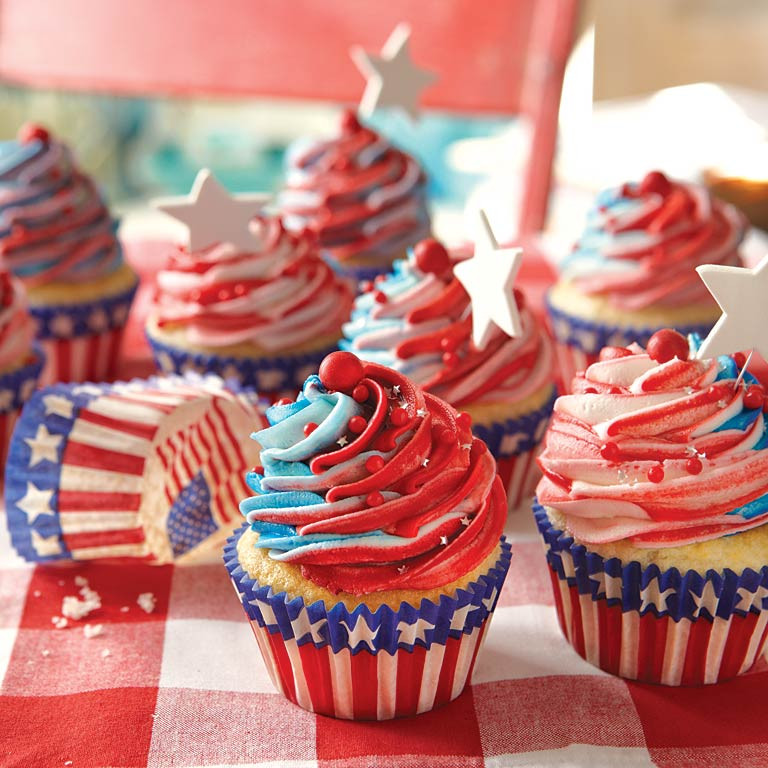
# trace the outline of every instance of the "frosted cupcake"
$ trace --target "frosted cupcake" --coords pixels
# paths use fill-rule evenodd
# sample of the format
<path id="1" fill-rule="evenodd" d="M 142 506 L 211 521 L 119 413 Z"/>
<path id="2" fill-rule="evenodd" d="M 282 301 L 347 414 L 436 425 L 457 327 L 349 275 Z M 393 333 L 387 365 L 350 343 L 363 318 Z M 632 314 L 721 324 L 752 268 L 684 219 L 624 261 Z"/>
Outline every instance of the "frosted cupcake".
<path id="1" fill-rule="evenodd" d="M 137 284 L 136 276 L 123 260 L 121 248 L 115 234 L 117 223 L 110 215 L 93 181 L 78 169 L 68 147 L 38 126 L 24 126 L 16 141 L 0 143 L 0 256 L 4 265 L 23 282 L 27 292 L 30 311 L 36 323 L 36 334 L 45 351 L 47 360 L 41 382 L 103 380 L 114 376 L 123 332 Z"/>
<path id="2" fill-rule="evenodd" d="M 318 375 L 309 377 L 295 403 L 274 406 L 266 412 L 271 427 L 253 435 L 261 447 L 261 465 L 247 479 L 255 495 L 240 504 L 247 521 L 225 548 L 225 563 L 253 629 L 275 686 L 296 704 L 318 713 L 349 719 L 386 719 L 428 711 L 458 696 L 466 684 L 509 566 L 509 547 L 502 535 L 507 506 L 493 459 L 483 442 L 471 436 L 468 420 L 438 398 L 422 392 L 401 374 L 375 364 L 364 364 L 349 353 L 337 352 L 325 359 Z"/>
<path id="3" fill-rule="evenodd" d="M 570 254 L 562 262 L 560 279 L 548 294 L 547 301 L 563 382 L 567 385 L 576 373 L 595 361 L 603 346 L 625 346 L 634 342 L 644 345 L 655 331 L 671 326 L 682 333 L 707 334 L 721 314 L 694 269 L 703 263 L 740 266 L 738 249 L 747 229 L 746 219 L 736 208 L 711 196 L 705 188 L 672 181 L 659 172 L 651 172 L 639 184 L 628 184 L 601 193 L 588 217 L 586 229 Z"/>
<path id="4" fill-rule="evenodd" d="M 556 395 L 552 375 L 553 354 L 551 344 L 543 328 L 526 305 L 523 294 L 516 288 L 514 297 L 520 312 L 523 330 L 521 336 L 512 339 L 497 327 L 489 343 L 481 350 L 471 343 L 472 323 L 470 297 L 451 269 L 469 253 L 449 252 L 436 240 L 420 241 L 406 260 L 397 260 L 392 273 L 372 284 L 364 285 L 365 291 L 356 300 L 350 321 L 344 325 L 342 347 L 363 359 L 397 369 L 428 391 L 471 416 L 474 434 L 484 440 L 495 457 L 507 491 L 510 508 L 517 507 L 523 497 L 530 496 L 540 475 L 534 459 Z"/>
<path id="5" fill-rule="evenodd" d="M 545 475 L 537 488 L 536 521 L 544 539 L 561 630 L 579 654 L 596 666 L 626 678 L 671 685 L 716 683 L 748 671 L 762 651 L 766 637 L 768 578 L 768 441 L 765 422 L 765 391 L 748 372 L 736 387 L 742 355 L 695 360 L 683 336 L 665 329 L 652 336 L 647 351 L 638 346 L 610 350 L 573 381 L 574 394 L 558 398 L 540 462 Z"/>
<path id="6" fill-rule="evenodd" d="M 378 273 L 387 271 L 395 259 L 404 257 L 408 248 L 429 234 L 430 222 L 426 202 L 426 177 L 415 159 L 398 149 L 372 129 L 361 124 L 352 110 L 342 114 L 339 135 L 328 140 L 299 142 L 288 151 L 286 187 L 278 199 L 286 215 L 286 226 L 298 229 L 309 227 L 316 233 L 322 253 L 339 272 L 356 280 L 373 279 Z"/>
<path id="7" fill-rule="evenodd" d="M 247 251 L 229 242 L 220 242 L 191 252 L 179 247 L 170 254 L 167 263 L 158 275 L 154 307 L 148 319 L 147 334 L 158 368 L 166 372 L 213 372 L 269 395 L 297 389 L 336 345 L 353 300 L 350 288 L 321 258 L 310 234 L 286 232 L 279 217 L 259 216 L 251 221 L 252 244 Z"/>

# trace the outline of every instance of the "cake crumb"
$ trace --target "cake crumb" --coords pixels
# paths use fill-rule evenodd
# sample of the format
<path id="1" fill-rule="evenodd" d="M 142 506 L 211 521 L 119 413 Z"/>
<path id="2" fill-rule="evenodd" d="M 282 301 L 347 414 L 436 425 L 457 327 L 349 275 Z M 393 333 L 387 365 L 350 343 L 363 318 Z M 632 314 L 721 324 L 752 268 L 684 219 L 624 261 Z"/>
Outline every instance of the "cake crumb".
<path id="1" fill-rule="evenodd" d="M 110 656 L 111 654 L 110 650 L 106 648 L 101 651 L 101 656 L 102 658 L 106 658 Z"/>
<path id="2" fill-rule="evenodd" d="M 149 592 L 139 594 L 136 603 L 148 614 L 153 612 L 156 604 L 156 599 L 153 593 Z"/>
<path id="3" fill-rule="evenodd" d="M 51 655 L 51 651 L 48 649 L 44 649 L 40 652 L 42 656 L 47 658 L 48 657 Z"/>
<path id="4" fill-rule="evenodd" d="M 80 620 L 95 610 L 101 608 L 101 599 L 98 593 L 89 587 L 87 580 L 79 576 L 75 578 L 76 584 L 82 588 L 78 591 L 82 598 L 82 600 L 75 596 L 64 596 L 62 603 L 62 614 L 66 617 L 75 620 Z"/>
<path id="5" fill-rule="evenodd" d="M 88 580 L 84 577 L 79 575 L 74 577 L 74 582 L 76 585 L 81 587 L 88 586 Z"/>
<path id="6" fill-rule="evenodd" d="M 120 612 L 125 613 L 126 613 L 130 610 L 129 606 L 123 606 L 120 608 Z"/>
<path id="7" fill-rule="evenodd" d="M 63 629 L 68 626 L 68 622 L 67 618 L 56 616 L 52 616 L 51 620 L 53 624 L 56 629 Z"/>
<path id="8" fill-rule="evenodd" d="M 103 634 L 103 624 L 87 624 L 83 627 L 83 631 L 86 638 L 90 639 L 99 636 Z"/>
<path id="9" fill-rule="evenodd" d="M 39 590 L 34 590 L 33 592 L 33 596 L 38 599 L 41 595 L 41 591 Z"/>

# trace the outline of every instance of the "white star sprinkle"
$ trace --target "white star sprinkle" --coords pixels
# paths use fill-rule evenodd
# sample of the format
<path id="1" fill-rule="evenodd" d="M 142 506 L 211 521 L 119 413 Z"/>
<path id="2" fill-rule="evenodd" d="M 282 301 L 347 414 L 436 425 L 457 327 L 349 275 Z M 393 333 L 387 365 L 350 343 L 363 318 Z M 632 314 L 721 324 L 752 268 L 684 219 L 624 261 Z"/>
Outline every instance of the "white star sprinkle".
<path id="1" fill-rule="evenodd" d="M 471 521 L 469 517 L 465 515 L 465 516 L 461 518 L 461 521 L 460 521 L 463 526 L 469 526 Z"/>
<path id="2" fill-rule="evenodd" d="M 441 535 L 440 537 L 440 541 L 441 545 L 446 546 L 448 543 L 448 539 L 446 535 Z"/>
<path id="3" fill-rule="evenodd" d="M 400 385 L 394 385 L 391 390 L 393 394 L 399 396 L 400 394 Z"/>
<path id="4" fill-rule="evenodd" d="M 416 412 L 416 416 L 422 418 L 423 418 L 427 416 L 427 411 L 423 409 L 417 409 Z"/>
<path id="5" fill-rule="evenodd" d="M 345 435 L 343 435 L 335 442 L 341 447 L 343 447 L 347 445 L 349 441 Z"/>
<path id="6" fill-rule="evenodd" d="M 465 443 L 460 445 L 461 448 L 467 450 L 471 450 L 472 446 L 472 443 Z"/>
<path id="7" fill-rule="evenodd" d="M 407 566 L 406 565 L 402 565 L 396 568 L 399 574 L 403 575 L 407 570 Z"/>
<path id="8" fill-rule="evenodd" d="M 39 424 L 34 438 L 24 438 L 24 442 L 28 445 L 31 451 L 29 466 L 33 468 L 37 463 L 47 460 L 55 464 L 58 460 L 58 449 L 63 439 L 63 435 L 55 435 L 50 433 L 45 425 Z"/>
<path id="9" fill-rule="evenodd" d="M 45 409 L 46 415 L 58 415 L 71 420 L 73 413 L 73 403 L 66 398 L 54 394 L 52 395 L 47 395 L 42 398 Z"/>
<path id="10" fill-rule="evenodd" d="M 430 459 L 429 458 L 425 458 L 422 463 L 422 466 L 426 468 L 428 465 L 430 461 Z"/>
<path id="11" fill-rule="evenodd" d="M 33 525 L 38 517 L 43 514 L 54 514 L 50 504 L 54 494 L 53 490 L 42 490 L 32 483 L 28 481 L 25 495 L 17 502 L 17 506 L 27 515 L 27 521 L 29 526 Z"/>

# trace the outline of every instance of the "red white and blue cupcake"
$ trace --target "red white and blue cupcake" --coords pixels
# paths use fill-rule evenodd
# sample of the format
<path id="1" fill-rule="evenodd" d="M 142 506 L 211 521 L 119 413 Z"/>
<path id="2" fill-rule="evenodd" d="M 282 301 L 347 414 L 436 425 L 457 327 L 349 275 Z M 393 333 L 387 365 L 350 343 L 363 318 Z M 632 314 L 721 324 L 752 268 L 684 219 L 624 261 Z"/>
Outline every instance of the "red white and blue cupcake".
<path id="1" fill-rule="evenodd" d="M 339 718 L 380 720 L 426 712 L 459 696 L 468 680 L 509 566 L 509 547 L 502 535 L 507 506 L 493 459 L 485 445 L 471 434 L 468 420 L 443 401 L 419 389 L 403 375 L 382 366 L 361 362 L 351 353 L 337 352 L 325 359 L 318 374 L 309 377 L 296 401 L 273 406 L 266 413 L 271 426 L 253 435 L 261 447 L 261 466 L 247 476 L 253 495 L 240 505 L 247 522 L 230 540 L 225 550 L 225 564 L 254 632 L 274 684 L 285 696 L 305 709 Z"/>

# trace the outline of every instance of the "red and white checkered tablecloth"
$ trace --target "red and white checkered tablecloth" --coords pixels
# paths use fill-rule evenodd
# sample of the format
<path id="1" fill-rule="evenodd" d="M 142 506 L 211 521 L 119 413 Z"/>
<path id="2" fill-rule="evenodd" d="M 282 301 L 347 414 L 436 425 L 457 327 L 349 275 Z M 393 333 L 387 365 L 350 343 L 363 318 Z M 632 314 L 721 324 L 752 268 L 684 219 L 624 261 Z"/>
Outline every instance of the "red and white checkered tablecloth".
<path id="1" fill-rule="evenodd" d="M 415 718 L 378 723 L 356 723 L 315 716 L 294 706 L 274 691 L 248 624 L 220 561 L 190 566 L 72 564 L 58 567 L 28 567 L 12 553 L 0 514 L 0 768 L 227 766 L 290 766 L 294 768 L 360 766 L 600 766 L 765 767 L 768 762 L 768 667 L 762 660 L 755 671 L 735 681 L 704 688 L 668 688 L 628 682 L 604 674 L 580 658 L 563 639 L 558 627 L 543 552 L 528 509 L 511 514 L 507 533 L 513 545 L 512 565 L 469 689 L 447 707 Z M 53 626 L 65 596 L 78 594 L 81 576 L 101 598 L 101 608 L 61 629 Z M 149 592 L 157 601 L 149 614 L 137 604 L 138 595 Z M 144 363 L 139 348 L 132 349 L 131 370 L 138 372 Z M 83 625 L 101 625 L 101 634 L 88 638 Z M 534 269 L 528 279 L 543 281 L 544 270 Z"/>

